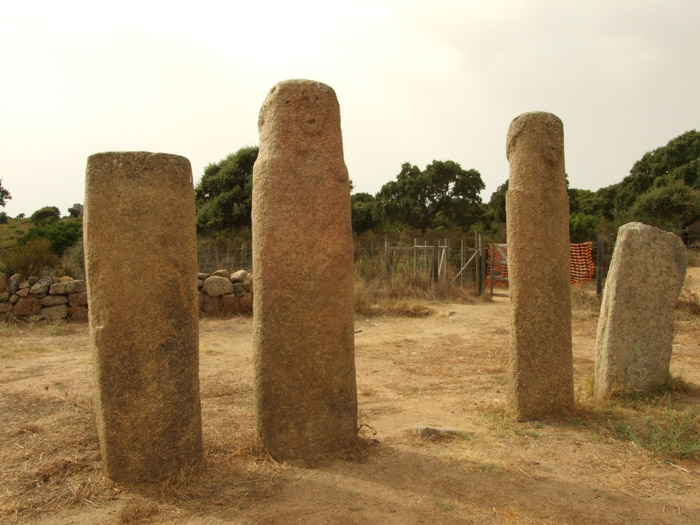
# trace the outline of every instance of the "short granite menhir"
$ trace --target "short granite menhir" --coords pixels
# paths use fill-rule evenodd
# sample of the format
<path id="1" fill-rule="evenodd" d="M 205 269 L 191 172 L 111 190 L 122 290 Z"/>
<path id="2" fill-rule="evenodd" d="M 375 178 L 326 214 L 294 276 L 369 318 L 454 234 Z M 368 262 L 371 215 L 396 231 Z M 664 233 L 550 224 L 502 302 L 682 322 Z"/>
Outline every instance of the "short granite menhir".
<path id="1" fill-rule="evenodd" d="M 675 234 L 638 222 L 633 222 L 620 226 L 604 290 L 597 332 L 596 347 L 594 392 L 596 398 L 605 398 L 617 392 L 649 392 L 667 382 L 673 344 L 675 307 L 685 279 L 687 259 L 683 242 Z"/>
<path id="2" fill-rule="evenodd" d="M 260 151 L 254 167 L 252 221 L 253 255 L 256 436 L 260 445 L 276 459 L 310 459 L 316 456 L 354 446 L 357 441 L 357 404 L 354 354 L 353 261 L 349 175 L 344 163 L 339 106 L 333 89 L 321 83 L 307 80 L 286 80 L 272 88 L 262 106 L 259 117 Z"/>
<path id="3" fill-rule="evenodd" d="M 97 424 L 102 458 L 107 476 L 116 481 L 133 482 L 162 480 L 200 462 L 202 454 L 202 432 L 199 388 L 197 274 L 195 217 L 192 175 L 189 160 L 180 156 L 142 152 L 114 152 L 91 155 L 87 161 L 84 231 L 87 286 L 90 304 L 89 315 L 91 338 L 95 363 Z"/>
<path id="4" fill-rule="evenodd" d="M 522 420 L 534 419 L 557 414 L 572 408 L 574 399 L 571 324 L 569 210 L 564 167 L 563 125 L 558 117 L 549 113 L 536 112 L 521 114 L 511 122 L 507 137 L 507 157 L 510 163 L 509 187 L 506 196 L 508 260 L 511 299 L 512 303 L 509 372 L 510 403 L 517 417 Z"/>

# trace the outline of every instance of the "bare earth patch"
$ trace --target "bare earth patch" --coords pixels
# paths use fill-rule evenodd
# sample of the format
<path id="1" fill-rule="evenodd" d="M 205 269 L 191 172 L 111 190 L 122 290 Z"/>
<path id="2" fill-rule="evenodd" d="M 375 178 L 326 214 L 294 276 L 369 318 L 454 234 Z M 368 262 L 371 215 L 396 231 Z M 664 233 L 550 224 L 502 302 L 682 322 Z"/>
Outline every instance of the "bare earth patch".
<path id="1" fill-rule="evenodd" d="M 676 411 L 690 416 L 696 441 L 700 439 L 693 408 L 700 400 L 700 318 L 679 310 L 671 371 L 683 379 L 683 390 L 654 399 L 596 404 L 590 399 L 597 313 L 590 300 L 574 300 L 573 328 L 577 410 L 562 420 L 516 423 L 505 410 L 508 351 L 508 298 L 472 305 L 434 305 L 435 314 L 422 318 L 356 318 L 357 375 L 362 444 L 357 451 L 309 465 L 278 464 L 259 452 L 253 444 L 252 319 L 243 317 L 222 321 L 202 320 L 200 343 L 205 455 L 203 469 L 151 487 L 114 484 L 102 476 L 93 412 L 89 333 L 86 325 L 38 325 L 31 328 L 0 326 L 0 521 L 11 523 L 192 523 L 344 523 L 700 523 L 700 454 L 655 451 L 625 427 Z M 700 273 L 692 271 L 688 284 L 700 284 Z"/>

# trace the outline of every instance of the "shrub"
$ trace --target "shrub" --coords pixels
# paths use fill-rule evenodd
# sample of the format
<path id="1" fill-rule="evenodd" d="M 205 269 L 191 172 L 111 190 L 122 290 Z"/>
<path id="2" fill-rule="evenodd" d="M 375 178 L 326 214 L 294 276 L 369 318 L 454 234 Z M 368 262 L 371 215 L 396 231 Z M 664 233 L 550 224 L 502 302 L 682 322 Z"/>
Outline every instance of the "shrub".
<path id="1" fill-rule="evenodd" d="M 42 274 L 54 272 L 59 265 L 60 261 L 59 257 L 52 252 L 50 240 L 37 238 L 32 239 L 23 244 L 18 244 L 8 250 L 3 254 L 2 261 L 2 267 L 4 272 L 8 274 L 18 273 L 27 276 L 34 275 L 38 276 Z"/>
<path id="2" fill-rule="evenodd" d="M 39 238 L 48 240 L 54 254 L 61 256 L 70 247 L 79 242 L 82 237 L 82 222 L 74 219 L 63 220 L 32 227 L 18 243 L 23 244 L 30 240 Z"/>
<path id="3" fill-rule="evenodd" d="M 85 274 L 84 253 L 84 249 L 82 239 L 81 239 L 68 249 L 67 249 L 62 258 L 62 272 L 75 278 L 84 278 Z"/>
<path id="4" fill-rule="evenodd" d="M 36 211 L 32 214 L 30 218 L 33 223 L 38 226 L 52 223 L 58 221 L 60 217 L 60 210 L 57 208 L 52 206 L 48 206 L 40 209 Z"/>

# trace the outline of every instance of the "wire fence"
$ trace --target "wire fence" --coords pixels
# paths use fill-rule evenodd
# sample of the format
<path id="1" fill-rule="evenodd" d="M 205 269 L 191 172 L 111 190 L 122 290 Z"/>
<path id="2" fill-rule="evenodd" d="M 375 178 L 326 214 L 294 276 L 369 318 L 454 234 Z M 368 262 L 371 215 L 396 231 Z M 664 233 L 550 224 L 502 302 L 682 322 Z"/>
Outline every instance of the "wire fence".
<path id="1" fill-rule="evenodd" d="M 406 239 L 402 237 L 372 234 L 354 242 L 356 268 L 361 267 L 360 273 L 372 271 L 374 276 L 394 274 L 398 272 L 411 272 L 415 274 L 423 274 L 432 281 L 445 280 L 462 287 L 476 287 L 482 290 L 489 285 L 508 287 L 507 245 L 489 242 L 480 235 Z M 571 274 L 572 284 L 587 284 L 597 280 L 599 287 L 607 275 L 615 243 L 601 238 L 597 240 L 571 244 Z M 199 271 L 210 272 L 220 269 L 236 270 L 241 269 L 252 270 L 252 249 L 250 239 L 239 240 L 218 238 L 214 240 L 201 240 L 198 246 Z M 700 264 L 700 236 L 684 236 L 683 240 L 688 247 L 689 263 Z"/>

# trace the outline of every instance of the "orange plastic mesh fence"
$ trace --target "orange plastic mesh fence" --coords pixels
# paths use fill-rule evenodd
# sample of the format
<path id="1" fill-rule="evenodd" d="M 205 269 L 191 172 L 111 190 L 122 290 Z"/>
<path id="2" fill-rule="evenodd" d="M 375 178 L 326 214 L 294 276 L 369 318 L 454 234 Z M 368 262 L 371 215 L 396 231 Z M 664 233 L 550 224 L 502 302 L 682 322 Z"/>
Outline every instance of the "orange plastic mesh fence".
<path id="1" fill-rule="evenodd" d="M 490 286 L 490 275 L 494 275 L 494 279 L 493 286 L 508 287 L 508 280 L 499 279 L 499 277 L 507 279 L 508 277 L 508 269 L 507 262 L 503 255 L 504 253 L 507 258 L 507 246 L 501 245 L 500 249 L 495 249 L 493 256 L 494 266 L 492 272 L 490 267 L 493 247 L 493 244 L 489 244 L 489 250 L 488 254 L 486 280 L 487 286 Z"/>
<path id="2" fill-rule="evenodd" d="M 595 280 L 595 271 L 592 253 L 592 242 L 588 242 L 570 245 L 570 262 L 571 284 L 584 284 Z M 508 268 L 507 263 L 501 252 L 502 251 L 507 255 L 507 247 L 502 246 L 500 252 L 497 248 L 494 253 L 494 266 L 493 270 L 494 278 L 494 286 L 508 287 L 508 281 L 499 278 L 508 278 Z M 487 286 L 490 286 L 490 268 L 487 268 L 486 277 Z M 487 265 L 490 265 L 492 246 L 494 245 L 489 244 L 489 251 Z"/>
<path id="3" fill-rule="evenodd" d="M 595 278 L 595 271 L 592 254 L 592 241 L 576 244 L 570 244 L 570 262 L 571 284 L 582 284 L 592 282 Z"/>

